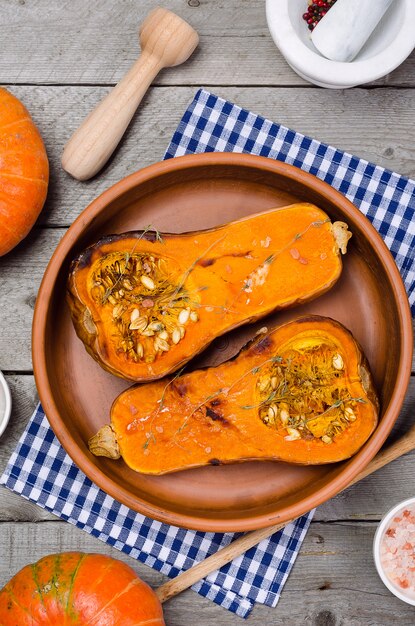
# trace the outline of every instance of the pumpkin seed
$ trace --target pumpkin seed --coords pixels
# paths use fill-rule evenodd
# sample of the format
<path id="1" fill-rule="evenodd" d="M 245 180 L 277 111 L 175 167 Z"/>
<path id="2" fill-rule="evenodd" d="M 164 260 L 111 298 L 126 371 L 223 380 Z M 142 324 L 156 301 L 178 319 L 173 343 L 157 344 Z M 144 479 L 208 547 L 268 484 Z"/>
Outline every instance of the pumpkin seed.
<path id="1" fill-rule="evenodd" d="M 179 330 L 181 338 L 181 340 L 184 336 L 186 331 L 185 330 L 184 326 L 179 326 L 179 328 L 178 326 Z"/>
<path id="2" fill-rule="evenodd" d="M 296 429 L 295 428 L 287 427 L 287 432 L 290 434 L 284 438 L 286 439 L 284 440 L 291 441 L 297 440 L 301 438 L 300 432 Z"/>
<path id="3" fill-rule="evenodd" d="M 146 317 L 139 317 L 132 321 L 129 326 L 130 330 L 136 330 L 142 333 L 146 328 L 148 323 L 148 321 Z"/>
<path id="4" fill-rule="evenodd" d="M 178 344 L 181 339 L 181 334 L 179 329 L 177 328 L 173 331 L 172 336 L 172 340 L 174 344 Z"/>
<path id="5" fill-rule="evenodd" d="M 110 295 L 108 296 L 108 300 L 112 305 L 116 305 L 116 300 L 114 296 Z"/>
<path id="6" fill-rule="evenodd" d="M 148 329 L 157 332 L 159 332 L 164 330 L 164 326 L 161 322 L 155 321 L 153 321 L 148 325 Z"/>
<path id="7" fill-rule="evenodd" d="M 342 370 L 344 367 L 343 359 L 339 353 L 336 353 L 333 357 L 332 361 L 333 367 L 337 370 Z"/>
<path id="8" fill-rule="evenodd" d="M 332 442 L 332 438 L 326 435 L 325 435 L 320 439 L 326 444 L 331 444 Z"/>
<path id="9" fill-rule="evenodd" d="M 259 379 L 258 383 L 259 391 L 262 392 L 266 390 L 270 384 L 270 377 L 268 376 L 263 376 Z"/>
<path id="10" fill-rule="evenodd" d="M 193 322 L 197 322 L 199 318 L 199 317 L 196 311 L 191 311 L 190 316 L 191 321 Z"/>
<path id="11" fill-rule="evenodd" d="M 276 390 L 278 385 L 278 380 L 275 376 L 271 378 L 271 386 L 273 390 Z"/>
<path id="12" fill-rule="evenodd" d="M 141 333 L 140 334 L 147 337 L 154 336 L 155 332 L 153 330 L 146 328 L 145 330 L 141 331 Z"/>
<path id="13" fill-rule="evenodd" d="M 350 422 L 354 422 L 356 420 L 356 416 L 352 408 L 348 407 L 345 410 L 345 416 Z"/>
<path id="14" fill-rule="evenodd" d="M 154 343 L 154 347 L 156 350 L 168 352 L 170 348 L 168 342 L 158 336 L 155 340 Z"/>
<path id="15" fill-rule="evenodd" d="M 155 284 L 153 280 L 148 276 L 144 275 L 141 275 L 140 280 L 143 285 L 148 289 L 150 290 L 154 290 L 155 288 Z"/>
<path id="16" fill-rule="evenodd" d="M 121 315 L 123 311 L 123 305 L 121 304 L 117 304 L 113 309 L 113 313 L 112 311 L 113 316 L 115 319 L 121 316 Z"/>
<path id="17" fill-rule="evenodd" d="M 289 412 L 285 409 L 281 409 L 280 412 L 280 418 L 283 425 L 284 425 L 288 422 L 289 418 Z"/>
<path id="18" fill-rule="evenodd" d="M 274 404 L 273 404 L 269 406 L 268 411 L 268 416 L 269 420 L 275 423 L 275 418 L 277 417 L 278 409 L 276 405 Z"/>
<path id="19" fill-rule="evenodd" d="M 161 338 L 159 339 L 168 340 L 169 336 L 168 332 L 165 330 L 164 330 L 160 332 L 158 336 Z"/>
<path id="20" fill-rule="evenodd" d="M 183 325 L 187 323 L 189 319 L 190 315 L 190 310 L 188 309 L 182 309 L 179 314 L 178 317 L 178 321 L 180 325 Z"/>
<path id="21" fill-rule="evenodd" d="M 137 343 L 136 348 L 137 357 L 142 358 L 144 354 L 144 349 L 142 344 L 141 343 Z"/>
<path id="22" fill-rule="evenodd" d="M 133 322 L 139 318 L 140 317 L 140 313 L 139 309 L 136 308 L 131 312 L 130 321 Z"/>
<path id="23" fill-rule="evenodd" d="M 134 287 L 133 286 L 129 279 L 125 279 L 124 278 L 123 283 L 124 288 L 128 290 L 128 291 L 132 291 Z"/>

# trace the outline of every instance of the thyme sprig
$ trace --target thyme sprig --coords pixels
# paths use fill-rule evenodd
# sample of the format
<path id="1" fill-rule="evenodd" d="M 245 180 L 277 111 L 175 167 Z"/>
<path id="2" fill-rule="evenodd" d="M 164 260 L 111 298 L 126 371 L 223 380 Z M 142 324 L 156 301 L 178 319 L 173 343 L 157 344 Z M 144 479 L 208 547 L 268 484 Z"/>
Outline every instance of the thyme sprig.
<path id="1" fill-rule="evenodd" d="M 312 227 L 318 228 L 331 221 L 328 217 L 326 220 L 317 220 L 309 224 L 303 231 L 296 233 L 292 239 L 287 244 L 281 248 L 272 252 L 267 258 L 256 266 L 243 280 L 243 284 L 231 305 L 232 307 L 237 302 L 242 292 L 247 291 L 251 286 L 250 282 L 251 276 L 260 270 L 264 266 L 272 263 L 295 242 L 302 238 Z"/>

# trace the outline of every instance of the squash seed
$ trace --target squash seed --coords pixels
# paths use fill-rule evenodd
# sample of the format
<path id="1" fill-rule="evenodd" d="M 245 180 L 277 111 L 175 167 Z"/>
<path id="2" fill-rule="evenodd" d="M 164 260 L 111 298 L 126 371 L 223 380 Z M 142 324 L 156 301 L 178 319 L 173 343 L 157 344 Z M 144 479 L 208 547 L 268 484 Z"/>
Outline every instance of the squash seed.
<path id="1" fill-rule="evenodd" d="M 146 317 L 139 317 L 130 323 L 129 328 L 132 330 L 136 330 L 140 332 L 141 333 L 145 330 L 148 324 L 148 321 Z"/>
<path id="2" fill-rule="evenodd" d="M 114 318 L 116 318 L 120 317 L 123 311 L 123 306 L 122 304 L 118 304 L 113 308 L 113 312 L 112 313 Z"/>
<path id="3" fill-rule="evenodd" d="M 259 379 L 258 383 L 259 391 L 261 392 L 265 391 L 268 387 L 270 383 L 270 377 L 268 376 L 263 376 Z"/>
<path id="4" fill-rule="evenodd" d="M 333 357 L 332 361 L 333 367 L 337 370 L 342 370 L 344 367 L 343 359 L 339 353 L 336 353 Z"/>
<path id="5" fill-rule="evenodd" d="M 190 318 L 192 322 L 194 322 L 198 321 L 199 317 L 196 311 L 192 311 L 190 314 Z"/>
<path id="6" fill-rule="evenodd" d="M 141 333 L 140 334 L 147 337 L 154 336 L 155 332 L 152 330 L 148 328 L 144 329 L 146 330 L 141 331 Z"/>
<path id="7" fill-rule="evenodd" d="M 136 348 L 137 357 L 142 358 L 144 354 L 144 349 L 142 344 L 141 343 L 137 343 Z"/>
<path id="8" fill-rule="evenodd" d="M 287 424 L 287 423 L 289 419 L 289 412 L 285 409 L 281 409 L 280 412 L 280 418 L 283 425 Z"/>
<path id="9" fill-rule="evenodd" d="M 168 343 L 168 342 L 163 339 L 162 340 L 158 335 L 154 341 L 154 346 L 155 350 L 158 350 L 166 352 L 169 351 L 170 347 Z"/>
<path id="10" fill-rule="evenodd" d="M 190 315 L 190 310 L 188 309 L 182 309 L 179 314 L 178 317 L 178 321 L 180 325 L 183 325 L 187 323 L 189 319 Z"/>
<path id="11" fill-rule="evenodd" d="M 164 325 L 160 322 L 156 321 L 153 321 L 148 325 L 148 329 L 156 332 L 160 332 L 164 330 Z"/>
<path id="12" fill-rule="evenodd" d="M 301 438 L 300 432 L 296 429 L 295 428 L 287 427 L 287 432 L 290 434 L 284 438 L 286 439 L 284 440 L 291 441 L 297 440 Z"/>
<path id="13" fill-rule="evenodd" d="M 350 422 L 354 422 L 356 420 L 356 416 L 352 408 L 348 407 L 345 410 L 345 416 Z"/>
<path id="14" fill-rule="evenodd" d="M 133 322 L 139 318 L 140 317 L 140 313 L 139 309 L 136 308 L 131 312 L 130 321 Z"/>
<path id="15" fill-rule="evenodd" d="M 271 404 L 268 410 L 268 419 L 274 423 L 278 413 L 278 408 L 275 404 Z"/>
<path id="16" fill-rule="evenodd" d="M 168 340 L 169 336 L 168 332 L 165 330 L 164 330 L 160 332 L 159 333 L 158 337 L 161 339 L 166 340 Z"/>
<path id="17" fill-rule="evenodd" d="M 133 286 L 129 279 L 125 279 L 124 278 L 123 283 L 124 288 L 128 290 L 128 291 L 132 291 L 133 290 Z"/>
<path id="18" fill-rule="evenodd" d="M 141 275 L 140 280 L 143 285 L 148 289 L 150 290 L 154 290 L 155 288 L 155 284 L 153 280 L 148 276 L 144 275 Z"/>
<path id="19" fill-rule="evenodd" d="M 326 444 L 331 444 L 332 442 L 332 438 L 326 435 L 325 435 L 320 439 Z"/>
<path id="20" fill-rule="evenodd" d="M 174 344 L 178 344 L 181 339 L 181 334 L 179 329 L 177 328 L 173 331 L 172 336 L 172 340 Z"/>

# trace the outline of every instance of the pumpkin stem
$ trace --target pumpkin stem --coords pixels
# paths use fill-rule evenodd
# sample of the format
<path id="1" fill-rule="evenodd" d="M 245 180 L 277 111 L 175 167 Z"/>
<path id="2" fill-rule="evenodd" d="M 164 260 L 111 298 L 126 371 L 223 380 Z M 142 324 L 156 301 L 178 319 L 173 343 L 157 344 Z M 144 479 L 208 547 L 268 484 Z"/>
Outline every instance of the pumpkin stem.
<path id="1" fill-rule="evenodd" d="M 121 455 L 115 432 L 110 425 L 104 425 L 93 437 L 89 439 L 88 443 L 89 451 L 96 456 L 102 456 L 113 459 L 119 459 Z"/>
<path id="2" fill-rule="evenodd" d="M 337 221 L 332 224 L 332 230 L 338 249 L 342 252 L 343 256 L 347 251 L 347 245 L 349 240 L 352 236 L 352 233 L 348 230 L 348 226 L 345 222 Z"/>

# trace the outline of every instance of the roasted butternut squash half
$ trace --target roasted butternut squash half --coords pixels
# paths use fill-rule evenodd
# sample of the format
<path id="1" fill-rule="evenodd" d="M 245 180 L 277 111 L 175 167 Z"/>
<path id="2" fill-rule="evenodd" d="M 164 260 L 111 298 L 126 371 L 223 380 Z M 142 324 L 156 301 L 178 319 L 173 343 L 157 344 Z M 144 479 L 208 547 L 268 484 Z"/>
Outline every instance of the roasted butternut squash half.
<path id="1" fill-rule="evenodd" d="M 211 230 L 182 234 L 163 234 L 147 231 L 132 232 L 105 237 L 81 253 L 72 263 L 68 284 L 68 300 L 75 329 L 88 351 L 105 369 L 121 377 L 141 382 L 159 378 L 176 370 L 202 350 L 216 337 L 238 326 L 264 316 L 273 311 L 315 298 L 330 289 L 340 276 L 342 265 L 339 249 L 344 253 L 350 234 L 342 221 L 332 224 L 326 214 L 314 205 L 303 203 L 258 214 Z"/>
<path id="2" fill-rule="evenodd" d="M 89 442 L 91 453 L 116 459 L 122 456 L 127 465 L 138 472 L 149 474 L 161 474 L 194 467 L 252 460 L 279 460 L 300 464 L 320 464 L 341 461 L 355 454 L 367 440 L 376 426 L 378 417 L 378 402 L 367 362 L 360 348 L 349 331 L 332 319 L 314 316 L 299 319 L 258 336 L 233 359 L 218 366 L 131 388 L 121 394 L 113 403 L 109 425 L 104 426 Z"/>

